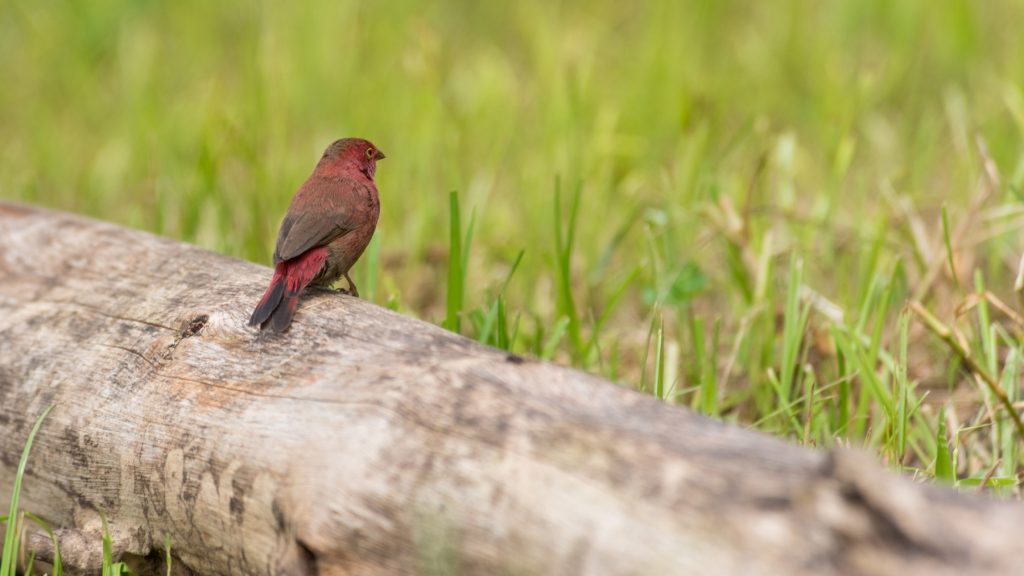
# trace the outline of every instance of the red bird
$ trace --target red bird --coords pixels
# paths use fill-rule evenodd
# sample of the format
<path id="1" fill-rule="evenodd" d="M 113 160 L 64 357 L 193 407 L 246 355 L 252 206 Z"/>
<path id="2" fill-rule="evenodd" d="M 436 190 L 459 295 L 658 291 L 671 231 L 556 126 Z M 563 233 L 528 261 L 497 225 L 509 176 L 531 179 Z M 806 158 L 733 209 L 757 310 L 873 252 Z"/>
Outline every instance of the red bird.
<path id="1" fill-rule="evenodd" d="M 358 297 L 358 291 L 348 272 L 370 242 L 378 220 L 380 207 L 378 193 L 374 180 L 377 161 L 385 158 L 384 154 L 366 139 L 346 138 L 334 142 L 327 148 L 311 175 L 294 196 L 279 231 L 273 258 L 275 268 L 271 282 L 252 314 L 248 325 L 283 332 L 289 328 L 297 306 L 299 295 L 307 285 L 327 287 L 344 275 L 351 294 Z"/>

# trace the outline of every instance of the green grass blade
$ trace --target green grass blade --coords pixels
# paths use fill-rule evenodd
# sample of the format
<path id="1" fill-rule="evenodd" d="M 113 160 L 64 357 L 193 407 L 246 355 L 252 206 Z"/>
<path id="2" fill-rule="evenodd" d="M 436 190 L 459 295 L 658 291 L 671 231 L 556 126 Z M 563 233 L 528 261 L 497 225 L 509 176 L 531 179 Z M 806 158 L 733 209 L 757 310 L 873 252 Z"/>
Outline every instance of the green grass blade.
<path id="1" fill-rule="evenodd" d="M 63 576 L 63 571 L 62 560 L 59 543 L 54 532 L 48 523 L 32 513 L 26 512 L 25 516 L 34 522 L 45 530 L 50 538 L 52 543 L 54 552 L 53 569 L 53 574 L 50 576 Z"/>
<path id="2" fill-rule="evenodd" d="M 112 556 L 112 544 L 109 532 L 109 527 L 104 513 L 101 511 L 99 512 L 101 519 L 103 532 L 102 537 L 102 564 L 103 576 L 116 576 L 114 564 Z"/>
<path id="3" fill-rule="evenodd" d="M 569 322 L 568 318 L 562 317 L 555 324 L 552 328 L 547 338 L 545 339 L 539 355 L 541 359 L 550 360 L 554 355 L 559 345 L 566 333 Z"/>
<path id="4" fill-rule="evenodd" d="M 641 370 L 639 387 L 638 389 L 645 392 L 653 392 L 648 386 L 648 372 L 647 368 L 649 359 L 652 340 L 655 336 L 657 330 L 659 314 L 656 308 L 652 314 L 647 333 L 640 366 Z"/>
<path id="5" fill-rule="evenodd" d="M 100 510 L 100 515 L 103 529 L 102 542 L 103 553 L 102 564 L 102 576 L 130 576 L 132 573 L 125 562 L 114 562 L 112 551 L 112 542 L 107 521 L 104 513 Z"/>
<path id="6" fill-rule="evenodd" d="M 469 265 L 469 260 L 476 223 L 476 211 L 474 208 L 471 212 L 469 221 L 466 232 L 460 245 L 461 258 L 460 269 L 462 273 L 461 283 L 461 287 L 463 298 L 465 297 L 465 292 L 466 280 L 468 275 Z M 460 301 L 460 307 L 464 304 Z"/>
<path id="7" fill-rule="evenodd" d="M 465 272 L 463 265 L 465 261 L 462 251 L 462 237 L 458 195 L 457 191 L 451 191 L 449 198 L 450 229 L 449 242 L 447 298 L 446 317 L 443 326 L 453 332 L 460 332 L 461 326 L 460 318 L 464 300 L 463 292 L 464 288 Z"/>
<path id="8" fill-rule="evenodd" d="M 556 179 L 556 185 L 554 202 L 555 216 L 556 265 L 557 271 L 558 290 L 557 307 L 560 315 L 568 319 L 567 328 L 570 342 L 573 347 L 574 357 L 581 358 L 583 351 L 582 330 L 573 292 L 572 261 L 582 186 L 578 186 L 573 197 L 567 223 L 563 223 L 561 200 L 561 179 Z M 567 230 L 562 230 L 567 225 Z"/>
<path id="9" fill-rule="evenodd" d="M 837 328 L 833 326 L 830 330 L 831 341 L 836 350 L 836 373 L 839 380 L 835 411 L 835 432 L 844 437 L 849 437 L 851 386 L 852 375 L 846 368 L 847 364 L 845 354 L 838 347 L 836 332 Z"/>
<path id="10" fill-rule="evenodd" d="M 172 540 L 170 534 L 165 534 L 164 542 L 165 558 L 166 570 L 167 568 L 166 576 L 172 576 L 172 557 L 171 552 Z"/>
<path id="11" fill-rule="evenodd" d="M 935 461 L 934 467 L 935 477 L 940 480 L 946 483 L 951 484 L 955 483 L 956 477 L 949 448 L 948 436 L 946 430 L 945 413 L 944 407 L 939 410 L 936 438 Z"/>
<path id="12" fill-rule="evenodd" d="M 499 294 L 503 294 L 507 291 L 508 286 L 519 267 L 525 255 L 525 249 L 520 249 L 508 273 L 499 290 Z"/>
<path id="13" fill-rule="evenodd" d="M 705 344 L 704 326 L 703 319 L 698 315 L 689 310 L 686 314 L 689 320 L 690 342 L 691 346 L 689 362 L 693 368 L 689 371 L 689 378 L 694 382 L 698 383 L 697 393 L 691 398 L 690 407 L 695 410 L 700 410 L 703 403 L 703 385 L 702 378 L 704 374 L 707 355 Z"/>
<path id="14" fill-rule="evenodd" d="M 6 530 L 0 565 L 0 576 L 15 576 L 15 557 L 19 548 L 17 535 L 16 524 L 22 482 L 31 448 L 35 438 L 41 426 L 43 421 L 52 409 L 53 405 L 47 408 L 43 412 L 36 420 L 25 443 L 15 476 L 8 516 L 6 522 Z"/>
<path id="15" fill-rule="evenodd" d="M 777 390 L 780 395 L 780 400 L 784 405 L 789 405 L 793 389 L 796 384 L 795 379 L 798 366 L 798 356 L 801 349 L 809 315 L 809 305 L 801 305 L 799 295 L 802 282 L 802 273 L 803 265 L 800 259 L 796 258 L 791 262 L 783 329 L 782 356 Z"/>
<path id="16" fill-rule="evenodd" d="M 24 573 L 27 576 L 33 576 L 34 574 L 33 570 L 35 557 L 35 551 L 31 551 Z"/>
<path id="17" fill-rule="evenodd" d="M 594 324 L 591 336 L 589 342 L 586 347 L 586 352 L 589 356 L 598 346 L 598 341 L 608 321 L 620 303 L 623 297 L 632 286 L 642 270 L 642 266 L 637 266 L 614 288 L 605 302 L 603 309 Z"/>
<path id="18" fill-rule="evenodd" d="M 495 344 L 499 349 L 511 351 L 512 341 L 509 332 L 507 317 L 507 312 L 504 297 L 499 295 L 496 302 L 497 310 L 497 339 Z"/>
<path id="19" fill-rule="evenodd" d="M 942 225 L 944 246 L 946 253 L 949 270 L 955 286 L 958 292 L 962 292 L 962 286 L 961 286 L 955 263 L 955 255 L 951 239 L 949 221 L 947 206 L 944 203 L 941 208 L 941 219 Z"/>
<path id="20" fill-rule="evenodd" d="M 895 458 L 898 463 L 902 463 L 906 455 L 907 432 L 909 414 L 908 399 L 910 386 L 907 373 L 908 363 L 908 349 L 910 312 L 905 309 L 899 318 L 899 354 L 898 367 L 895 379 L 895 389 L 894 394 L 897 399 L 896 415 Z"/>
<path id="21" fill-rule="evenodd" d="M 705 414 L 715 417 L 719 416 L 717 372 L 719 342 L 721 330 L 721 319 L 716 319 L 714 324 L 711 349 L 703 366 L 700 384 L 700 410 Z"/>
<path id="22" fill-rule="evenodd" d="M 1020 440 L 1017 436 L 1016 429 L 1011 417 L 1004 411 L 1000 411 L 998 417 L 998 423 L 996 430 L 999 443 L 1000 467 L 1003 476 L 1010 477 L 1017 473 L 1020 462 Z M 1019 400 L 1020 392 L 1022 354 L 1020 347 L 1013 347 L 1008 354 L 1002 375 L 1002 383 L 1011 402 L 1015 403 Z"/>
<path id="23" fill-rule="evenodd" d="M 469 317 L 473 326 L 477 341 L 487 345 L 493 340 L 493 336 L 497 323 L 497 315 L 498 311 L 496 305 L 492 305 L 488 310 L 476 310 L 470 313 Z"/>
<path id="24" fill-rule="evenodd" d="M 977 338 L 980 342 L 983 355 L 989 373 L 998 374 L 998 351 L 997 340 L 993 328 L 987 299 L 979 298 L 976 306 L 978 323 Z M 974 279 L 975 285 L 975 292 L 980 295 L 985 293 L 986 287 L 980 270 L 976 270 Z"/>
<path id="25" fill-rule="evenodd" d="M 666 398 L 665 377 L 664 340 L 664 325 L 663 318 L 659 317 L 655 338 L 654 381 L 654 396 L 663 400 Z"/>

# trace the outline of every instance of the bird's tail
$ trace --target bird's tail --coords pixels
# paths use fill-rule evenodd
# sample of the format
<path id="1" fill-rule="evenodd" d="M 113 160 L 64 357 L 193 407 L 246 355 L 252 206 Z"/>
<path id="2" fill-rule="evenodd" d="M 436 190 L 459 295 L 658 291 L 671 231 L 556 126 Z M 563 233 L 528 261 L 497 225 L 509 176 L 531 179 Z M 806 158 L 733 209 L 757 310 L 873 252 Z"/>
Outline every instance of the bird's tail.
<path id="1" fill-rule="evenodd" d="M 279 262 L 275 267 L 274 274 L 269 286 L 258 303 L 250 318 L 249 323 L 250 326 L 256 326 L 261 325 L 269 319 L 277 307 L 280 305 L 285 293 L 287 272 L 287 262 Z"/>
<path id="2" fill-rule="evenodd" d="M 262 329 L 269 327 L 272 331 L 280 333 L 288 329 L 297 308 L 299 294 L 314 279 L 324 266 L 328 253 L 326 247 L 317 247 L 306 252 L 294 259 L 277 263 L 270 284 L 251 315 L 249 322 L 250 326 L 258 326 Z"/>

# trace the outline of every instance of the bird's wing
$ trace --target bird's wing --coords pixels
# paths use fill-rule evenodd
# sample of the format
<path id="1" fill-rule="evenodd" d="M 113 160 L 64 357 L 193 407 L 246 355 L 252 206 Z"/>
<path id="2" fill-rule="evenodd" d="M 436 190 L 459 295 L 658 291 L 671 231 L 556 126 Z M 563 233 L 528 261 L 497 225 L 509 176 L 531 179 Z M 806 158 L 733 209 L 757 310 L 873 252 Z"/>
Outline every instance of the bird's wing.
<path id="1" fill-rule="evenodd" d="M 355 210 L 354 202 L 361 188 L 366 185 L 349 178 L 309 180 L 295 196 L 282 224 L 278 236 L 274 256 L 275 263 L 297 257 L 311 248 L 324 245 L 348 233 L 355 227 L 352 220 Z"/>

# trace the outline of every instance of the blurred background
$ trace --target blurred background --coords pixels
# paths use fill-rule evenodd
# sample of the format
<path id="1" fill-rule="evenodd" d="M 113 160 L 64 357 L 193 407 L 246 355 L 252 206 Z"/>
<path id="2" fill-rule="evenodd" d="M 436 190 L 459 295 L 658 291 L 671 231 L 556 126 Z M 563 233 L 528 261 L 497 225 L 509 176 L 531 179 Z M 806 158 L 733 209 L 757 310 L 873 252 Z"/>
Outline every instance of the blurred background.
<path id="1" fill-rule="evenodd" d="M 377 171 L 383 209 L 377 237 L 354 275 L 365 297 L 504 348 L 573 364 L 674 402 L 816 445 L 843 440 L 875 447 L 890 462 L 942 476 L 940 452 L 952 450 L 955 481 L 979 476 L 998 463 L 994 481 L 1016 485 L 1018 440 L 978 375 L 902 306 L 910 298 L 959 331 L 992 376 L 1019 398 L 1019 329 L 1012 316 L 988 308 L 984 290 L 1016 310 L 1013 283 L 1021 251 L 1024 106 L 1024 4 L 1015 0 L 837 0 L 832 2 L 723 0 L 432 2 L 417 0 L 214 3 L 202 2 L 5 0 L 0 12 L 0 197 L 91 215 L 267 265 L 287 202 L 331 141 L 344 135 L 369 138 L 388 155 Z M 458 250 L 452 254 L 452 190 L 459 195 Z"/>

